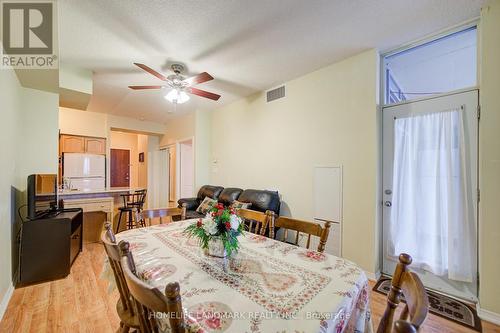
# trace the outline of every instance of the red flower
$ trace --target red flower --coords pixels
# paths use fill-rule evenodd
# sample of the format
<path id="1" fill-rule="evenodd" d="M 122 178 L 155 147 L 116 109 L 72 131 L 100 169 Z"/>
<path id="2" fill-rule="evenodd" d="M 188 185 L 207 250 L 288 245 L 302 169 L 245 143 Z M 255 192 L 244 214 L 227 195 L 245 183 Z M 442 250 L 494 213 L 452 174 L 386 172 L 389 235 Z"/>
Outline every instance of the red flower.
<path id="1" fill-rule="evenodd" d="M 200 218 L 197 222 L 197 226 L 198 228 L 202 227 L 202 219 Z"/>
<path id="2" fill-rule="evenodd" d="M 218 203 L 216 206 L 216 208 L 220 210 L 223 209 L 224 209 L 224 205 L 222 203 Z"/>
<path id="3" fill-rule="evenodd" d="M 231 229 L 231 225 L 230 222 L 226 222 L 225 225 L 227 230 L 230 230 Z"/>

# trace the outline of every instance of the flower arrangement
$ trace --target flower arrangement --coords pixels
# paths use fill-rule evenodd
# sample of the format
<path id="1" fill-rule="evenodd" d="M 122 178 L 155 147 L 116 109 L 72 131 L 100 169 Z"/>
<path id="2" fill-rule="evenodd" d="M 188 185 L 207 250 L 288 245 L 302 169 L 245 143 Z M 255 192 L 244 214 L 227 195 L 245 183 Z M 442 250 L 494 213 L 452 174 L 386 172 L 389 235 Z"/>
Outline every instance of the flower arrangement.
<path id="1" fill-rule="evenodd" d="M 201 248 L 206 249 L 211 254 L 217 256 L 230 256 L 233 252 L 238 250 L 239 244 L 237 237 L 242 234 L 244 227 L 242 221 L 233 208 L 225 208 L 220 202 L 209 211 L 204 219 L 200 219 L 195 223 L 188 226 L 184 231 L 190 237 L 198 237 Z M 221 253 L 213 253 L 215 249 Z"/>

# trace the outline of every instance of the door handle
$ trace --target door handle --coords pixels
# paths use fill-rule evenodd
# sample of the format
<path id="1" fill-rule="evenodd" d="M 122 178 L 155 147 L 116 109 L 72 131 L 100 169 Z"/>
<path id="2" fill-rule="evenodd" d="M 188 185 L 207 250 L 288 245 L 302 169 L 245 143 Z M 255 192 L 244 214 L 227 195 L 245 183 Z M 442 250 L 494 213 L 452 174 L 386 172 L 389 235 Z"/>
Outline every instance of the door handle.
<path id="1" fill-rule="evenodd" d="M 391 207 L 392 206 L 392 202 L 390 201 L 385 201 L 384 204 L 386 207 Z"/>

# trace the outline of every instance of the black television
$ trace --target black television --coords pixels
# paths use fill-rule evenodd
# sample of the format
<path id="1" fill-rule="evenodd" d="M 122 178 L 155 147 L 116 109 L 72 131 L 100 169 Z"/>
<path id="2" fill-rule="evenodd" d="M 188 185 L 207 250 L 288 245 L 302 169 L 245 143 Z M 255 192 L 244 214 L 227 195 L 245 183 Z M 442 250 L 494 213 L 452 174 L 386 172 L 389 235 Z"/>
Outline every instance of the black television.
<path id="1" fill-rule="evenodd" d="M 37 219 L 57 210 L 58 195 L 57 186 L 57 174 L 33 174 L 28 176 L 27 181 L 27 195 L 28 217 L 30 219 Z"/>

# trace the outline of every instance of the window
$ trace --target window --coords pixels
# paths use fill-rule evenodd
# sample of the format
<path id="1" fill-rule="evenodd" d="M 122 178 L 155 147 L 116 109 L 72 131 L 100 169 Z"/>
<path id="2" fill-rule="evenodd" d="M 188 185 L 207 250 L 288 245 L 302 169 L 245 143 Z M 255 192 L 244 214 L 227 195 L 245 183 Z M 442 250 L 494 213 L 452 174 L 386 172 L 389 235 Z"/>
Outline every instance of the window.
<path id="1" fill-rule="evenodd" d="M 384 57 L 385 75 L 385 104 L 392 104 L 432 95 L 440 94 L 466 88 L 477 86 L 477 30 L 475 26 L 464 30 L 460 31 L 407 50 Z"/>

